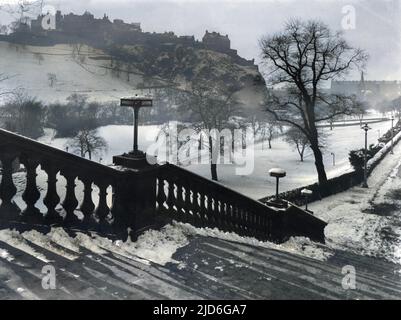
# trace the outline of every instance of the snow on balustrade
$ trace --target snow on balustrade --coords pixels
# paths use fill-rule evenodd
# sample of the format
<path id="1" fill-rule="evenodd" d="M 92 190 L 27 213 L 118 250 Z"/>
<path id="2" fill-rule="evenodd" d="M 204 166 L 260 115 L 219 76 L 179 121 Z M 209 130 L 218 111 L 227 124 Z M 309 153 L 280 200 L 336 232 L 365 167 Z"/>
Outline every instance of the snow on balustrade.
<path id="1" fill-rule="evenodd" d="M 130 190 L 130 182 L 139 180 L 134 177 L 135 173 L 118 170 L 90 161 L 9 132 L 1 129 L 0 134 L 0 160 L 2 164 L 2 176 L 0 188 L 0 219 L 11 221 L 21 221 L 36 224 L 62 224 L 72 227 L 80 226 L 86 228 L 93 228 L 109 232 L 120 231 L 125 238 L 129 227 L 134 228 L 132 219 L 128 219 L 122 216 L 137 209 L 141 206 L 134 207 L 133 194 L 129 194 Z M 13 162 L 18 158 L 22 165 L 21 172 L 14 173 Z M 146 200 L 149 195 L 141 195 L 141 200 Z M 121 183 L 125 183 L 123 188 Z"/>

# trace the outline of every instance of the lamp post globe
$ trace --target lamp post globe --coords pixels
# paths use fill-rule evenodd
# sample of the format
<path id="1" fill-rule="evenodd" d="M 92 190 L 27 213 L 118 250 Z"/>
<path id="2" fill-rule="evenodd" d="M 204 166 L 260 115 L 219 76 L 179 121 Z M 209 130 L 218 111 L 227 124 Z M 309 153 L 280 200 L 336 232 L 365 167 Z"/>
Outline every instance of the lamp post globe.
<path id="1" fill-rule="evenodd" d="M 286 172 L 284 169 L 278 168 L 274 168 L 269 170 L 269 175 L 272 177 L 276 178 L 276 196 L 275 200 L 278 204 L 279 200 L 279 179 L 282 178 L 286 177 Z"/>

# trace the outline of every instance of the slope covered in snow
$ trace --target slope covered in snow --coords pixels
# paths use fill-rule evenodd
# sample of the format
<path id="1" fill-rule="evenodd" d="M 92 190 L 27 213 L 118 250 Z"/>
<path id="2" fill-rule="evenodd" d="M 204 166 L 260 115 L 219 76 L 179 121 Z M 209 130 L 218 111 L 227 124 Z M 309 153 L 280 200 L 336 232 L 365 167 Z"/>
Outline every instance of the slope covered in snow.
<path id="1" fill-rule="evenodd" d="M 9 91 L 18 88 L 23 88 L 32 96 L 45 103 L 58 101 L 64 102 L 67 97 L 74 93 L 87 94 L 91 100 L 104 101 L 118 101 L 121 97 L 135 94 L 134 89 L 143 78 L 139 75 L 131 75 L 129 83 L 126 79 L 114 77 L 109 67 L 111 60 L 96 60 L 92 58 L 104 56 L 103 52 L 87 46 L 80 48 L 79 56 L 75 53 L 77 49 L 75 45 L 58 45 L 50 47 L 40 47 L 14 44 L 0 41 L 0 69 L 2 74 L 9 77 L 8 81 L 1 82 L 0 87 L 2 91 Z M 49 74 L 54 74 L 56 78 L 53 84 L 49 81 Z"/>
<path id="2" fill-rule="evenodd" d="M 74 93 L 85 94 L 93 101 L 118 101 L 122 97 L 138 94 L 148 94 L 155 87 L 160 88 L 173 86 L 179 89 L 186 89 L 191 80 L 186 78 L 179 74 L 173 79 L 167 79 L 163 65 L 157 66 L 158 73 L 150 75 L 144 73 L 141 68 L 150 54 L 141 51 L 137 59 L 144 63 L 133 63 L 123 62 L 99 49 L 81 44 L 59 44 L 52 46 L 34 46 L 0 41 L 0 75 L 9 77 L 9 79 L 0 83 L 0 92 L 11 91 L 20 88 L 25 90 L 30 95 L 45 103 L 49 103 L 59 101 L 64 102 L 67 97 Z M 254 79 L 262 79 L 256 66 L 242 66 L 235 63 L 228 55 L 207 50 L 198 50 L 193 53 L 196 57 L 191 65 L 185 67 L 193 73 L 199 73 L 208 58 L 213 62 L 214 69 L 211 81 L 215 78 L 222 78 L 230 76 L 230 81 L 239 86 L 239 91 L 236 96 L 238 101 L 247 108 L 257 108 L 262 99 L 264 87 L 263 82 L 255 86 Z M 184 67 L 182 62 L 178 61 L 173 57 L 163 57 L 172 65 L 179 69 Z"/>

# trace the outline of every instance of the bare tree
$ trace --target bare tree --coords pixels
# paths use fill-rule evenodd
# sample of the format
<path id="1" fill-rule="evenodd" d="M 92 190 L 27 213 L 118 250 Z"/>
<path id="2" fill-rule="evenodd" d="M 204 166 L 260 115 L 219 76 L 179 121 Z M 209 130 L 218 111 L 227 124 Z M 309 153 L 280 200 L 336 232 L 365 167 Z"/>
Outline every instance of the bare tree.
<path id="1" fill-rule="evenodd" d="M 88 97 L 87 95 L 83 94 L 74 93 L 72 94 L 66 98 L 67 101 L 69 106 L 73 109 L 77 116 L 78 117 L 82 117 L 83 114 L 85 110 L 85 106 L 87 105 Z"/>
<path id="2" fill-rule="evenodd" d="M 265 123 L 263 125 L 261 131 L 262 140 L 263 142 L 267 140 L 269 149 L 272 149 L 272 143 L 273 139 L 277 138 L 282 132 L 283 131 L 282 127 L 278 121 L 274 119 L 270 119 Z"/>
<path id="3" fill-rule="evenodd" d="M 253 115 L 248 118 L 249 119 L 249 123 L 252 130 L 253 134 L 255 137 L 260 133 L 261 133 L 263 126 L 263 124 L 259 121 L 259 117 L 257 115 Z"/>
<path id="4" fill-rule="evenodd" d="M 309 143 L 309 142 L 306 136 L 298 129 L 294 127 L 291 127 L 286 133 L 286 139 L 285 139 L 289 144 L 294 145 L 300 157 L 301 162 L 305 161 L 304 160 L 304 153 Z"/>
<path id="5" fill-rule="evenodd" d="M 34 57 L 38 62 L 39 65 L 41 65 L 44 60 L 44 58 L 42 54 L 40 53 L 34 53 Z"/>
<path id="6" fill-rule="evenodd" d="M 16 92 L 13 90 L 5 89 L 0 86 L 0 98 L 6 96 L 10 95 Z M 0 73 L 0 85 L 3 82 L 5 82 L 11 78 L 11 77 L 3 73 Z"/>
<path id="7" fill-rule="evenodd" d="M 363 120 L 366 114 L 367 114 L 368 106 L 367 102 L 363 101 L 357 101 L 355 107 L 355 113 L 359 120 L 361 126 L 363 121 Z"/>
<path id="8" fill-rule="evenodd" d="M 48 73 L 47 75 L 49 83 L 49 86 L 52 87 L 53 87 L 57 80 L 57 78 L 56 74 L 52 73 Z"/>
<path id="9" fill-rule="evenodd" d="M 12 93 L 11 100 L 4 105 L 1 109 L 2 116 L 6 118 L 7 120 L 5 124 L 6 129 L 16 132 L 22 135 L 36 139 L 43 134 L 43 119 L 44 109 L 42 104 L 33 97 L 30 97 L 24 90 L 18 90 Z"/>
<path id="10" fill-rule="evenodd" d="M 99 136 L 96 130 L 88 130 L 84 129 L 79 131 L 77 135 L 73 138 L 68 140 L 66 146 L 72 150 L 72 152 L 79 154 L 82 157 L 86 157 L 87 154 L 91 161 L 93 154 L 100 154 L 107 151 L 108 145 L 104 138 Z"/>
<path id="11" fill-rule="evenodd" d="M 214 68 L 213 61 L 206 61 L 203 68 L 192 82 L 189 89 L 183 97 L 179 107 L 180 111 L 188 114 L 193 123 L 192 127 L 199 132 L 206 131 L 209 133 L 214 129 L 219 131 L 229 128 L 230 117 L 235 115 L 237 103 L 233 95 L 238 91 L 238 88 L 232 85 L 229 85 L 227 81 L 209 78 L 214 74 Z M 217 166 L 217 161 L 220 153 L 220 149 L 219 137 L 214 137 L 210 134 L 207 134 L 208 138 L 209 155 L 211 168 L 211 176 L 214 181 L 218 181 Z"/>
<path id="12" fill-rule="evenodd" d="M 0 4 L 0 11 L 3 11 L 11 15 L 15 20 L 13 23 L 11 28 L 15 31 L 20 28 L 21 25 L 27 25 L 32 17 L 37 16 L 42 13 L 43 5 L 44 0 L 33 0 L 29 1 L 25 0 L 17 0 L 9 3 L 5 2 L 4 4 Z"/>
<path id="13" fill-rule="evenodd" d="M 327 94 L 321 85 L 328 81 L 342 77 L 353 67 L 362 67 L 367 59 L 367 56 L 363 50 L 352 48 L 346 41 L 340 32 L 333 33 L 325 24 L 319 21 L 308 21 L 292 20 L 286 24 L 284 31 L 261 39 L 260 44 L 263 59 L 270 70 L 269 76 L 274 86 L 280 85 L 285 88 L 285 94 L 277 95 L 271 92 L 268 101 L 267 111 L 274 115 L 276 119 L 299 129 L 308 139 L 314 155 L 316 168 L 320 185 L 324 185 L 328 181 L 323 161 L 322 153 L 319 147 L 319 137 L 317 127 L 318 122 L 327 121 L 339 115 L 349 115 L 354 113 L 356 98 L 333 94 Z"/>
<path id="14" fill-rule="evenodd" d="M 5 25 L 0 25 L 0 35 L 7 35 L 8 31 L 8 27 Z"/>

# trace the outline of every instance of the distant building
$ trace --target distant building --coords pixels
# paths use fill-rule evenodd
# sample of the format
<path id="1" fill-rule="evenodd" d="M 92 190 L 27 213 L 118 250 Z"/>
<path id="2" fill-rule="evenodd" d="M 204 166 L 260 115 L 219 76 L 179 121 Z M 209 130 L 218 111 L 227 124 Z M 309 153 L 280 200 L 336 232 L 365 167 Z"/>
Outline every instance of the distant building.
<path id="1" fill-rule="evenodd" d="M 368 100 L 376 103 L 385 100 L 391 101 L 401 96 L 401 81 L 366 81 L 363 72 L 359 81 L 331 81 L 331 92 L 334 93 L 349 95 L 355 95 L 361 98 L 364 98 Z"/>
<path id="2" fill-rule="evenodd" d="M 78 15 L 71 13 L 62 16 L 61 11 L 57 11 L 56 16 L 56 31 L 63 32 L 69 34 L 76 34 L 93 32 L 98 33 L 99 31 L 130 32 L 134 31 L 141 32 L 141 28 L 140 23 L 126 23 L 120 19 L 115 19 L 112 23 L 106 14 L 100 19 L 95 18 L 94 15 L 87 11 L 82 15 Z M 42 20 L 44 16 L 40 15 L 38 18 L 31 21 L 31 31 L 35 33 L 41 33 L 45 30 L 42 29 Z"/>

